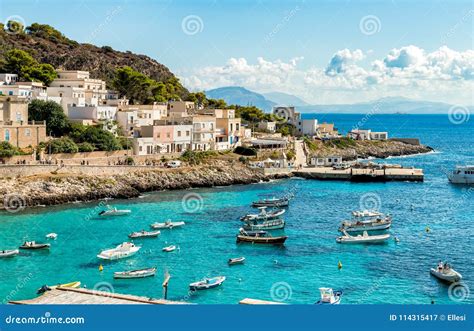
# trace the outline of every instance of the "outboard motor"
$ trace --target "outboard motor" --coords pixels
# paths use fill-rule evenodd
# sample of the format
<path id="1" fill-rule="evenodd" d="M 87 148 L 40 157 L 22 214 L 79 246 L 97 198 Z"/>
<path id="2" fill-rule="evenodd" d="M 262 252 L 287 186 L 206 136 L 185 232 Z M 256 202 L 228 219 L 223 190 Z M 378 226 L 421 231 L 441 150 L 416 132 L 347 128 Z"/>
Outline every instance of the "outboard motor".
<path id="1" fill-rule="evenodd" d="M 50 291 L 52 289 L 50 288 L 46 285 L 43 285 L 37 292 L 37 294 L 42 294 L 46 292 L 46 291 Z"/>

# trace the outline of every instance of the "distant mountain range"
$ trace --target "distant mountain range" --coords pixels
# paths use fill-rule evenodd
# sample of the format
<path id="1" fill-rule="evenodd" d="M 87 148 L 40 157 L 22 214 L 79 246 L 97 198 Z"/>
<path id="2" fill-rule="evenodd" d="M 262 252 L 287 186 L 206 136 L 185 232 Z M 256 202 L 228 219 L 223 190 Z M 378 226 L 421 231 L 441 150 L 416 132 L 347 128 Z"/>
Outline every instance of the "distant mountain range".
<path id="1" fill-rule="evenodd" d="M 280 92 L 273 92 L 260 94 L 242 87 L 224 87 L 206 91 L 206 95 L 211 98 L 225 100 L 227 104 L 248 105 L 253 105 L 267 112 L 271 111 L 273 106 L 277 105 L 296 106 L 301 113 L 366 113 L 371 112 L 379 114 L 384 113 L 423 114 L 446 114 L 453 105 L 441 102 L 421 101 L 400 97 L 388 97 L 368 102 L 349 104 L 321 105 L 311 105 L 300 98 L 293 95 Z M 470 112 L 474 112 L 474 107 L 467 107 Z"/>

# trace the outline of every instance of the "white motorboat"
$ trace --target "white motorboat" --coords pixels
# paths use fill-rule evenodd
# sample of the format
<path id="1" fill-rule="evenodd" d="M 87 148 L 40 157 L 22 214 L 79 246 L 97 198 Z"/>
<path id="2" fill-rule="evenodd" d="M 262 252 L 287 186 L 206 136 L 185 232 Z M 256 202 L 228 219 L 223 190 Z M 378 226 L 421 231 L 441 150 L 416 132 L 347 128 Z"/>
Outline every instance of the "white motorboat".
<path id="1" fill-rule="evenodd" d="M 456 184 L 474 184 L 474 165 L 468 165 L 466 166 L 457 166 L 454 171 L 453 171 L 447 175 L 450 182 Z"/>
<path id="2" fill-rule="evenodd" d="M 458 282 L 462 279 L 462 275 L 458 272 L 451 268 L 448 263 L 440 263 L 436 269 L 431 267 L 430 272 L 431 274 L 441 280 L 449 282 Z"/>
<path id="3" fill-rule="evenodd" d="M 391 216 L 375 211 L 355 211 L 352 213 L 353 217 L 350 221 L 343 221 L 339 229 L 340 231 L 344 230 L 347 232 L 375 231 L 378 230 L 385 230 L 390 228 L 392 221 Z"/>
<path id="4" fill-rule="evenodd" d="M 151 224 L 151 228 L 156 229 L 171 229 L 176 227 L 180 227 L 185 225 L 185 222 L 173 222 L 170 220 L 168 220 L 163 223 L 155 223 Z"/>
<path id="5" fill-rule="evenodd" d="M 226 280 L 226 276 L 215 276 L 217 277 L 210 278 L 206 278 L 200 281 L 195 282 L 190 284 L 189 286 L 191 291 L 200 290 L 204 290 L 214 288 L 219 286 Z"/>
<path id="6" fill-rule="evenodd" d="M 245 257 L 238 257 L 236 258 L 231 258 L 228 260 L 228 264 L 231 265 L 239 264 L 243 264 L 245 260 Z"/>
<path id="7" fill-rule="evenodd" d="M 142 231 L 130 233 L 128 237 L 132 239 L 143 238 L 153 238 L 158 236 L 162 232 L 158 231 L 146 231 L 142 230 Z"/>
<path id="8" fill-rule="evenodd" d="M 46 238 L 55 240 L 56 239 L 58 235 L 55 233 L 50 233 L 46 235 Z"/>
<path id="9" fill-rule="evenodd" d="M 289 204 L 289 199 L 288 197 L 278 198 L 272 197 L 274 198 L 264 199 L 252 202 L 252 207 L 287 207 Z"/>
<path id="10" fill-rule="evenodd" d="M 353 211 L 352 214 L 353 218 L 359 219 L 374 218 L 383 216 L 384 214 L 380 212 L 373 210 L 364 210 L 360 211 Z"/>
<path id="11" fill-rule="evenodd" d="M 115 260 L 129 257 L 133 255 L 139 251 L 141 247 L 139 247 L 132 243 L 128 242 L 124 242 L 115 248 L 102 251 L 97 257 L 101 259 L 110 260 Z"/>
<path id="12" fill-rule="evenodd" d="M 315 303 L 318 304 L 340 304 L 341 298 L 343 293 L 342 290 L 334 290 L 331 288 L 319 288 L 320 294 L 321 299 Z"/>
<path id="13" fill-rule="evenodd" d="M 125 209 L 121 210 L 116 208 L 117 207 L 112 207 L 109 205 L 107 205 L 107 209 L 102 211 L 98 214 L 101 217 L 122 216 L 127 215 L 131 213 L 131 210 Z"/>
<path id="14" fill-rule="evenodd" d="M 243 226 L 244 230 L 257 231 L 265 230 L 263 231 L 272 230 L 283 229 L 285 226 L 285 221 L 282 219 L 274 219 L 276 220 L 271 220 L 262 222 L 252 221 L 247 221 L 245 225 Z"/>
<path id="15" fill-rule="evenodd" d="M 12 257 L 19 254 L 19 250 L 17 249 L 13 249 L 15 250 L 1 250 L 0 253 L 0 258 Z"/>
<path id="16" fill-rule="evenodd" d="M 284 209 L 279 209 L 267 212 L 266 208 L 268 207 L 262 206 L 264 207 L 259 207 L 257 208 L 261 211 L 257 214 L 248 214 L 240 218 L 241 220 L 246 222 L 249 221 L 270 220 L 276 219 L 285 213 L 287 211 Z"/>
<path id="17" fill-rule="evenodd" d="M 171 252 L 175 250 L 176 250 L 176 246 L 174 245 L 169 245 L 171 246 L 164 247 L 162 250 L 162 251 L 167 252 Z"/>
<path id="18" fill-rule="evenodd" d="M 121 279 L 142 278 L 148 277 L 155 276 L 156 272 L 156 268 L 148 268 L 144 269 L 141 269 L 128 271 L 120 272 L 114 272 L 114 278 Z"/>
<path id="19" fill-rule="evenodd" d="M 368 235 L 367 231 L 364 231 L 362 235 L 353 236 L 349 235 L 345 230 L 342 231 L 344 235 L 336 238 L 336 242 L 341 243 L 353 244 L 354 243 L 369 243 L 367 244 L 376 243 L 380 243 L 384 242 L 390 238 L 390 234 L 374 235 Z"/>

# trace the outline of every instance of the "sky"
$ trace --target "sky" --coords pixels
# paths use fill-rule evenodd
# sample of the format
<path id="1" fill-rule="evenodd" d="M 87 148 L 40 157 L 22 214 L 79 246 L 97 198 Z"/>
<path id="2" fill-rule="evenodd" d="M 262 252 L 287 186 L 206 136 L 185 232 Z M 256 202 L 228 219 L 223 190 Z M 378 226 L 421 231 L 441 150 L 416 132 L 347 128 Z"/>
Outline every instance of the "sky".
<path id="1" fill-rule="evenodd" d="M 474 2 L 453 0 L 331 1 L 291 0 L 194 0 L 104 0 L 100 1 L 0 0 L 0 19 L 4 22 L 11 18 L 20 19 L 27 25 L 36 22 L 52 25 L 71 39 L 100 46 L 107 45 L 119 50 L 145 54 L 170 68 L 188 89 L 196 91 L 228 86 L 242 86 L 257 92 L 284 92 L 298 96 L 312 104 L 356 103 L 394 96 L 464 105 L 474 105 L 474 49 L 473 45 L 474 17 Z"/>

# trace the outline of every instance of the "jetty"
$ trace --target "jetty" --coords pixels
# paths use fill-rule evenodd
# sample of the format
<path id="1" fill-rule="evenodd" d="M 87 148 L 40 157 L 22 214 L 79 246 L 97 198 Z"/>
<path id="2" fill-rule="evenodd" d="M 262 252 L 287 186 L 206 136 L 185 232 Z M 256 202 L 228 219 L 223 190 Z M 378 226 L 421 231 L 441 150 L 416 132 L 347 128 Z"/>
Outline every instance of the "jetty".
<path id="1" fill-rule="evenodd" d="M 293 175 L 308 179 L 331 180 L 342 180 L 356 182 L 378 182 L 403 181 L 422 182 L 424 179 L 423 169 L 395 167 L 397 168 L 385 168 L 381 169 L 369 168 L 358 168 L 352 167 L 345 169 L 335 169 L 332 167 L 314 167 L 310 168 L 304 168 L 293 171 Z"/>
<path id="2" fill-rule="evenodd" d="M 58 287 L 37 297 L 32 299 L 13 301 L 9 301 L 9 304 L 25 305 L 40 304 L 190 304 L 190 303 L 179 301 L 173 301 L 161 299 L 155 299 L 139 296 L 114 293 L 92 290 L 81 288 L 74 288 Z"/>

